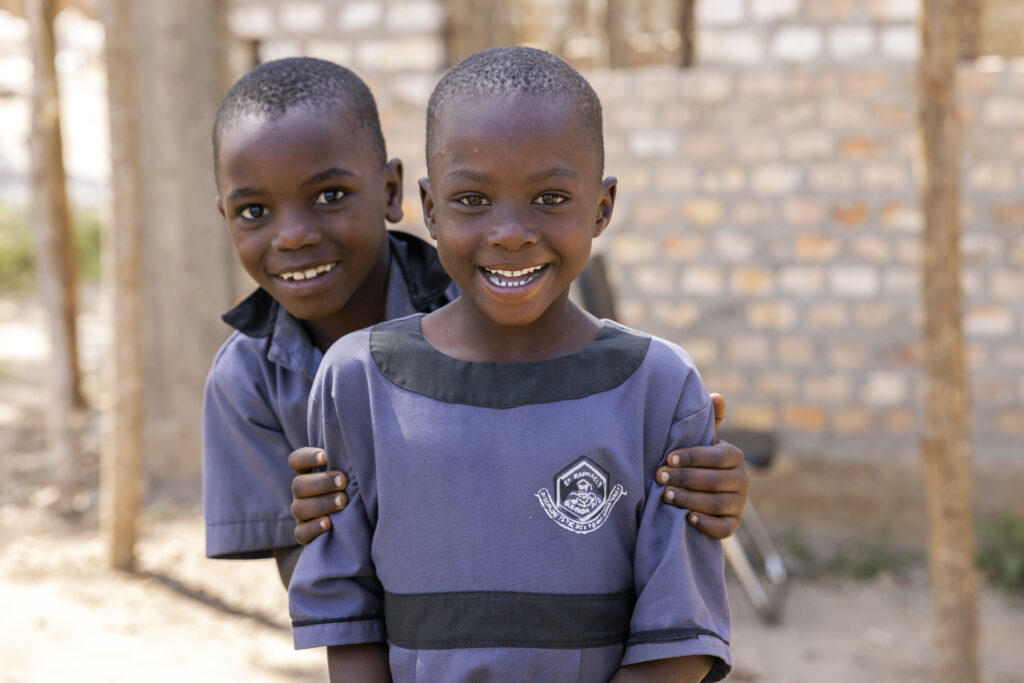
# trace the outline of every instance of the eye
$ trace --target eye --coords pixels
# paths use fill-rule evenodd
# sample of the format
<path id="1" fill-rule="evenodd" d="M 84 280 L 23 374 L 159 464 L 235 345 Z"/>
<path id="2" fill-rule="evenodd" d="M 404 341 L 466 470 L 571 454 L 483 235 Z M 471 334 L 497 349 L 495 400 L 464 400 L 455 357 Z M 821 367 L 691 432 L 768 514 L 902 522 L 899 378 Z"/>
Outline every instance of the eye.
<path id="1" fill-rule="evenodd" d="M 342 200 L 346 195 L 345 191 L 335 188 L 322 191 L 318 194 L 314 200 L 314 204 L 330 204 Z"/>
<path id="2" fill-rule="evenodd" d="M 547 206 L 556 206 L 568 200 L 568 198 L 564 195 L 552 192 L 546 192 L 539 195 L 532 203 Z"/>
<path id="3" fill-rule="evenodd" d="M 482 195 L 478 194 L 467 194 L 456 198 L 456 201 L 466 206 L 476 207 L 489 205 L 490 201 Z"/>
<path id="4" fill-rule="evenodd" d="M 268 213 L 267 209 L 264 205 L 256 204 L 250 204 L 241 208 L 239 215 L 248 220 L 256 220 L 263 217 Z"/>

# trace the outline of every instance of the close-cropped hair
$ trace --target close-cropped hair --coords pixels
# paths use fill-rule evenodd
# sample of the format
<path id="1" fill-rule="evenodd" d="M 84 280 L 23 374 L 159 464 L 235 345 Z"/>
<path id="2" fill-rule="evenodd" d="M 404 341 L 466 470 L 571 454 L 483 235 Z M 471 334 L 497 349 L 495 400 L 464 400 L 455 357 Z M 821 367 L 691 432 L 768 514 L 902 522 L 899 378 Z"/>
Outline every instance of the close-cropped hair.
<path id="1" fill-rule="evenodd" d="M 449 103 L 458 99 L 469 99 L 480 96 L 512 96 L 523 93 L 541 95 L 569 103 L 574 108 L 581 126 L 581 133 L 586 144 L 591 145 L 598 155 L 600 173 L 603 174 L 604 156 L 602 109 L 598 96 L 583 76 L 571 66 L 556 56 L 543 50 L 526 47 L 499 47 L 481 51 L 468 56 L 449 70 L 436 86 L 428 102 L 426 121 L 426 158 L 429 166 L 440 119 Z"/>
<path id="2" fill-rule="evenodd" d="M 368 86 L 351 70 L 330 61 L 307 57 L 293 57 L 266 62 L 254 68 L 239 79 L 229 90 L 218 109 L 213 128 L 214 162 L 219 158 L 220 137 L 225 128 L 244 117 L 259 116 L 271 119 L 278 117 L 293 109 L 304 108 L 329 116 L 345 116 L 355 125 L 363 129 L 382 165 L 386 163 L 386 150 L 375 100 Z"/>

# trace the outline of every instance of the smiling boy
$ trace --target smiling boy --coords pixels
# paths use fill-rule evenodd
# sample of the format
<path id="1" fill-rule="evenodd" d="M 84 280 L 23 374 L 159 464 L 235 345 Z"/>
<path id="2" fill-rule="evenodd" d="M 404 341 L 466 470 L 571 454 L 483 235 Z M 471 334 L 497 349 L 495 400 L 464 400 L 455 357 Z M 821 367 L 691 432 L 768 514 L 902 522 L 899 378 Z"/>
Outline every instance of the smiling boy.
<path id="1" fill-rule="evenodd" d="M 224 318 L 237 329 L 217 354 L 208 377 L 204 405 L 204 509 L 207 525 L 207 555 L 226 558 L 276 557 L 285 585 L 300 550 L 293 537 L 288 452 L 307 443 L 306 406 L 312 379 L 328 346 L 340 336 L 382 320 L 434 309 L 454 298 L 457 291 L 438 263 L 435 251 L 418 238 L 385 230 L 385 222 L 401 220 L 402 166 L 398 159 L 387 160 L 374 99 L 365 84 L 349 70 L 321 59 L 295 58 L 266 63 L 238 81 L 225 98 L 214 126 L 215 171 L 220 195 L 217 201 L 243 267 L 261 287 Z"/>
<path id="2" fill-rule="evenodd" d="M 584 78 L 557 57 L 530 48 L 496 48 L 467 57 L 440 80 L 427 112 L 427 178 L 419 181 L 425 220 L 446 270 L 461 289 L 461 297 L 436 311 L 389 322 L 346 336 L 329 350 L 315 381 L 310 403 L 310 435 L 350 480 L 350 507 L 333 516 L 334 529 L 305 548 L 288 591 L 297 647 L 327 646 L 331 680 L 545 681 L 720 680 L 730 670 L 729 621 L 721 546 L 686 524 L 685 511 L 662 504 L 654 473 L 670 449 L 711 443 L 715 427 L 712 403 L 685 351 L 666 341 L 591 316 L 571 302 L 568 293 L 612 215 L 618 181 L 604 177 L 600 102 Z M 408 481 L 438 481 L 438 488 L 406 495 Z"/>
<path id="3" fill-rule="evenodd" d="M 329 345 L 343 334 L 385 320 L 437 309 L 457 296 L 459 290 L 442 268 L 434 248 L 416 237 L 384 229 L 402 218 L 402 165 L 398 159 L 388 160 L 373 95 L 358 76 L 337 64 L 313 58 L 288 58 L 262 64 L 243 76 L 226 94 L 214 123 L 213 144 L 219 206 L 243 267 L 261 287 L 223 317 L 235 330 L 215 357 L 207 380 L 203 414 L 203 475 L 208 557 L 238 559 L 275 557 L 285 586 L 301 549 L 295 538 L 310 539 L 323 529 L 327 514 L 341 508 L 344 475 L 334 470 L 296 477 L 294 503 L 289 453 L 313 467 L 321 451 L 307 447 L 306 407 L 314 376 Z M 677 486 L 674 504 L 702 511 L 700 529 L 721 538 L 735 530 L 746 496 L 747 479 L 740 450 L 723 442 L 713 446 L 673 452 L 687 468 L 662 468 Z M 444 485 L 430 480 L 416 482 L 409 495 Z"/>

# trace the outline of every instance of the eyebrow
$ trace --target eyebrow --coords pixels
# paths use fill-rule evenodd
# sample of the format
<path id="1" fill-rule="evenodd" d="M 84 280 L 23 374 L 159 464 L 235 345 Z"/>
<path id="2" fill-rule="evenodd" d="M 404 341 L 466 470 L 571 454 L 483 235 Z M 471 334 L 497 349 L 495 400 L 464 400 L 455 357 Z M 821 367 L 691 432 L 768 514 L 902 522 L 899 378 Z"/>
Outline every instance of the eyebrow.
<path id="1" fill-rule="evenodd" d="M 575 179 L 581 177 L 581 174 L 573 168 L 564 166 L 556 166 L 533 174 L 527 177 L 527 183 L 533 183 L 540 182 L 552 178 L 566 178 Z M 444 180 L 449 181 L 461 179 L 478 182 L 485 182 L 493 179 L 490 175 L 473 171 L 465 168 L 457 168 L 445 173 Z"/>
<path id="2" fill-rule="evenodd" d="M 356 174 L 348 170 L 336 167 L 332 167 L 315 174 L 304 180 L 301 184 L 302 187 L 318 184 L 324 181 L 343 177 L 350 178 L 355 177 Z"/>

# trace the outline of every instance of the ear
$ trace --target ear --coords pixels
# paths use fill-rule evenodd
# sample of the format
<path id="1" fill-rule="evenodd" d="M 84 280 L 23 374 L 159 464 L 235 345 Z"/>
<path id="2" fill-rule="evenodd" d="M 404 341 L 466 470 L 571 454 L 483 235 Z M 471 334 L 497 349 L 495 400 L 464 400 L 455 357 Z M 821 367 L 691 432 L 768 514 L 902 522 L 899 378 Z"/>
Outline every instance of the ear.
<path id="1" fill-rule="evenodd" d="M 226 218 L 225 210 L 222 198 L 218 195 L 216 198 L 216 205 L 219 212 L 222 217 Z"/>
<path id="2" fill-rule="evenodd" d="M 385 216 L 387 221 L 394 224 L 400 222 L 403 217 L 402 201 L 403 197 L 402 185 L 403 179 L 403 166 L 400 159 L 394 158 L 387 163 L 385 170 L 385 190 L 387 201 Z"/>
<path id="3" fill-rule="evenodd" d="M 593 237 L 595 238 L 602 234 L 610 221 L 613 211 L 617 188 L 617 178 L 611 176 L 603 180 L 600 194 L 598 199 L 597 214 L 594 226 L 594 230 Z"/>
<path id="4" fill-rule="evenodd" d="M 434 215 L 434 201 L 432 195 L 428 178 L 422 177 L 418 182 L 424 221 L 426 227 L 432 239 L 437 240 L 437 230 Z"/>

